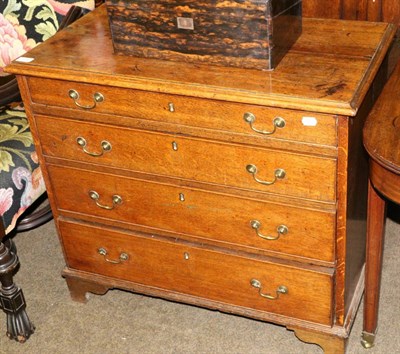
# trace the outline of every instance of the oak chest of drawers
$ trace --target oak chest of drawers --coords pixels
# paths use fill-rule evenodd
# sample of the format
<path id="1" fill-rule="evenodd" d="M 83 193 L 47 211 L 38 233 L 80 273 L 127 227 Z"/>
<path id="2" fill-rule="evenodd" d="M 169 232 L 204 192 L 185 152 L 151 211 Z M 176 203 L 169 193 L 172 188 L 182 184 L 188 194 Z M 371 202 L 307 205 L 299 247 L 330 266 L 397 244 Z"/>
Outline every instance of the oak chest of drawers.
<path id="1" fill-rule="evenodd" d="M 74 299 L 84 302 L 86 292 L 102 294 L 111 288 L 118 288 L 184 302 L 284 325 L 305 341 L 316 342 L 328 352 L 343 352 L 363 289 L 367 167 L 361 141 L 361 128 L 380 85 L 380 67 L 394 33 L 390 24 L 304 19 L 303 35 L 274 72 L 207 66 L 114 55 L 104 8 L 100 8 L 29 53 L 30 62 L 16 61 L 7 69 L 17 75 L 32 128 L 67 266 L 63 273 Z"/>

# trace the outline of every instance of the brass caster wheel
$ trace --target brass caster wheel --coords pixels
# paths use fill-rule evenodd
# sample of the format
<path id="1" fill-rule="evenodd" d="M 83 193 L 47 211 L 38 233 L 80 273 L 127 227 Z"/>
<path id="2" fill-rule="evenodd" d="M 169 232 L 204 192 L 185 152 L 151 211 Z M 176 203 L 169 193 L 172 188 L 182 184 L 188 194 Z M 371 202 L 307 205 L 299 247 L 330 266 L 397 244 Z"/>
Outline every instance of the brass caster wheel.
<path id="1" fill-rule="evenodd" d="M 372 334 L 367 332 L 363 332 L 362 335 L 361 343 L 362 345 L 365 349 L 369 349 L 373 347 L 374 346 L 375 334 Z"/>

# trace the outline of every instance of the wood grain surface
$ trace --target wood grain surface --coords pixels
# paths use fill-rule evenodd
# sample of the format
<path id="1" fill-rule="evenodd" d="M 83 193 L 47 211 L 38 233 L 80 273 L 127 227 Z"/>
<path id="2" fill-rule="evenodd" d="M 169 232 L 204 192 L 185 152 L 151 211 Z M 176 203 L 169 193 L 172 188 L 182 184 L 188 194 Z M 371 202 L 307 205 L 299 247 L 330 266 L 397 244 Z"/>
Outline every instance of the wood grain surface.
<path id="1" fill-rule="evenodd" d="M 138 0 L 110 0 L 106 2 L 115 52 L 121 54 L 190 62 L 206 62 L 210 64 L 272 70 L 301 33 L 301 0 L 269 0 L 265 1 L 243 0 L 216 1 L 198 0 L 170 1 Z"/>
<path id="2" fill-rule="evenodd" d="M 22 74 L 54 78 L 59 70 L 63 70 L 63 79 L 67 80 L 112 86 L 122 87 L 194 97 L 210 98 L 223 101 L 257 104 L 265 106 L 297 109 L 334 114 L 355 115 L 379 67 L 395 33 L 393 26 L 366 22 L 350 22 L 334 20 L 304 19 L 303 32 L 299 39 L 273 72 L 222 67 L 125 56 L 114 55 L 109 26 L 104 6 L 93 11 L 97 18 L 86 16 L 55 37 L 50 38 L 45 47 L 31 50 L 28 56 L 34 59 L 31 63 L 15 62 L 7 67 L 7 71 Z"/>
<path id="3" fill-rule="evenodd" d="M 362 295 L 366 214 L 367 159 L 362 144 L 362 127 L 375 99 L 376 90 L 385 80 L 380 69 L 395 32 L 395 27 L 387 24 L 339 20 L 305 19 L 302 34 L 273 72 L 135 57 L 114 54 L 105 8 L 101 7 L 30 52 L 31 63 L 14 62 L 7 70 L 17 74 L 64 251 L 68 268 L 66 272 L 73 297 L 82 300 L 84 289 L 101 293 L 113 287 L 164 297 L 278 323 L 294 329 L 305 338 L 342 353 Z M 255 114 L 257 127 L 270 123 L 270 114 L 287 114 L 287 125 L 272 135 L 260 137 L 242 117 L 248 110 Z M 272 245 L 263 243 L 249 223 L 253 217 L 262 223 L 261 233 L 271 233 L 278 223 L 287 223 L 289 232 Z M 256 164 L 261 180 L 269 179 L 275 168 L 288 168 L 286 177 L 268 186 L 260 184 L 246 170 L 246 164 Z M 271 305 L 250 282 L 253 277 L 262 281 L 263 294 L 274 294 L 278 285 L 286 285 L 290 290 Z M 77 144 L 77 137 L 86 138 L 88 151 L 97 153 L 102 140 L 108 140 L 113 148 L 97 157 L 91 156 Z M 316 123 L 315 130 L 302 130 L 304 116 Z M 104 94 L 104 101 L 94 104 L 95 92 Z M 112 205 L 113 194 L 121 195 L 122 204 Z M 99 194 L 98 204 L 88 195 L 91 189 Z M 67 92 L 72 89 L 79 91 L 79 98 L 72 99 Z M 122 252 L 128 253 L 128 260 L 118 261 Z M 99 253 L 100 246 L 107 249 L 107 257 Z"/>

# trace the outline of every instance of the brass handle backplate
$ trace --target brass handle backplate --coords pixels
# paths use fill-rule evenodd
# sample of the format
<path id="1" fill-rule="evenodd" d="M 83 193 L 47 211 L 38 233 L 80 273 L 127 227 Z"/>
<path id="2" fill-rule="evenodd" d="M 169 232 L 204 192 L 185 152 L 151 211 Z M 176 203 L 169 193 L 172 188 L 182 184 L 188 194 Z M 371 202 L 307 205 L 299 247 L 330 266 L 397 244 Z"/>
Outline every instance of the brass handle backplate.
<path id="1" fill-rule="evenodd" d="M 89 155 L 94 157 L 98 157 L 102 156 L 105 152 L 107 152 L 111 151 L 112 147 L 111 143 L 105 140 L 101 141 L 101 152 L 95 153 L 96 152 L 91 152 L 86 149 L 87 144 L 86 140 L 82 137 L 78 137 L 76 140 L 77 144 L 81 147 L 84 152 Z"/>
<path id="2" fill-rule="evenodd" d="M 104 96 L 100 93 L 98 92 L 94 93 L 93 98 L 93 104 L 91 105 L 83 105 L 78 102 L 78 101 L 80 97 L 79 92 L 73 89 L 70 89 L 68 92 L 69 96 L 74 102 L 75 105 L 80 108 L 87 110 L 94 109 L 97 105 L 97 103 L 100 103 L 104 101 Z"/>
<path id="3" fill-rule="evenodd" d="M 107 254 L 108 254 L 107 250 L 104 248 L 102 247 L 98 249 L 98 253 L 103 256 L 104 256 L 105 261 L 106 261 L 113 264 L 119 264 L 129 259 L 129 255 L 127 253 L 123 252 L 119 255 L 119 259 L 117 260 L 111 260 L 107 258 Z"/>
<path id="4" fill-rule="evenodd" d="M 285 120 L 283 118 L 279 117 L 275 117 L 273 120 L 273 128 L 271 131 L 261 130 L 258 129 L 253 126 L 254 121 L 256 120 L 256 116 L 252 113 L 250 112 L 246 112 L 243 117 L 245 121 L 249 124 L 252 130 L 258 133 L 265 135 L 271 135 L 275 133 L 278 127 L 279 128 L 284 128 L 286 124 Z"/>
<path id="5" fill-rule="evenodd" d="M 110 206 L 104 205 L 99 202 L 100 196 L 96 191 L 91 190 L 90 192 L 89 190 L 89 197 L 93 200 L 94 200 L 97 206 L 103 209 L 110 210 L 114 209 L 116 206 L 122 204 L 122 197 L 118 195 L 113 195 L 112 198 L 112 206 Z"/>
<path id="6" fill-rule="evenodd" d="M 284 179 L 286 175 L 286 173 L 284 169 L 279 168 L 274 171 L 274 179 L 271 181 L 263 181 L 256 177 L 257 171 L 257 166 L 253 164 L 246 165 L 246 169 L 248 173 L 252 174 L 254 180 L 259 183 L 263 185 L 271 185 L 278 181 L 279 180 Z"/>
<path id="7" fill-rule="evenodd" d="M 271 295 L 262 293 L 262 285 L 260 281 L 256 279 L 252 279 L 250 282 L 251 286 L 252 286 L 258 289 L 259 295 L 269 300 L 275 300 L 279 299 L 280 294 L 286 294 L 288 293 L 288 289 L 286 286 L 282 285 L 278 286 L 278 288 L 274 291 L 276 292 L 276 296 Z"/>
<path id="8" fill-rule="evenodd" d="M 277 240 L 279 239 L 281 235 L 286 235 L 288 232 L 288 228 L 287 226 L 282 224 L 277 227 L 277 234 L 276 236 L 268 235 L 264 235 L 259 232 L 259 230 L 261 227 L 261 222 L 257 220 L 253 220 L 249 222 L 251 226 L 256 232 L 257 236 L 258 236 L 263 239 L 268 240 Z"/>

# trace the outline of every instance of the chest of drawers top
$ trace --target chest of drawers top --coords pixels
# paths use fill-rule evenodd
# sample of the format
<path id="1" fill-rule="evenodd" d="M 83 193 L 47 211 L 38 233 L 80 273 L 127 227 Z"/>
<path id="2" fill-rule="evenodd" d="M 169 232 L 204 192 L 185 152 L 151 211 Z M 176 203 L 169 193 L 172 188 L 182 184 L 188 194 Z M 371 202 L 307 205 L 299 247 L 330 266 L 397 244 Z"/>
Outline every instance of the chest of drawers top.
<path id="1" fill-rule="evenodd" d="M 83 18 L 54 37 L 46 41 L 46 45 L 34 49 L 25 56 L 34 59 L 29 62 L 16 61 L 7 68 L 8 72 L 22 75 L 64 79 L 95 84 L 197 97 L 274 107 L 288 108 L 333 114 L 355 115 L 381 63 L 394 34 L 393 25 L 360 22 L 314 19 L 304 19 L 303 32 L 300 38 L 273 72 L 211 66 L 206 63 L 200 65 L 194 64 L 122 56 L 114 54 L 105 8 L 101 6 L 89 16 Z"/>

